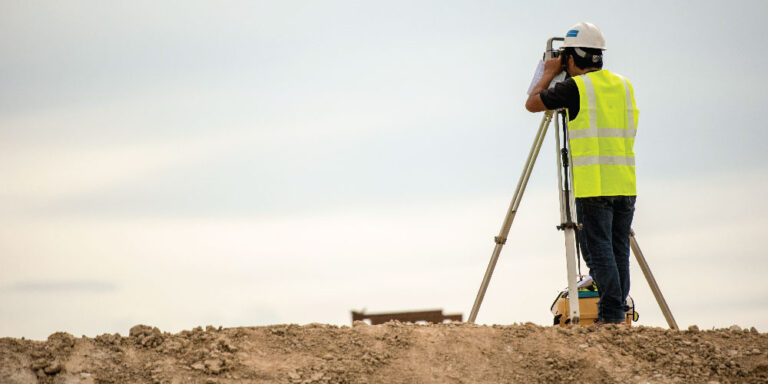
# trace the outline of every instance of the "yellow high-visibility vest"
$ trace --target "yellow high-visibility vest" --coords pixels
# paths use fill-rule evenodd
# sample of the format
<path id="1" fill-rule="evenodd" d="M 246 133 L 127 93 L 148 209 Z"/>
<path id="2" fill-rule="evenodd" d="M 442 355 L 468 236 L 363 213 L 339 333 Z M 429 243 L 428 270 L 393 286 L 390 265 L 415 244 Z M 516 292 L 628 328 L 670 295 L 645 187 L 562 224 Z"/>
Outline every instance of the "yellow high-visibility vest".
<path id="1" fill-rule="evenodd" d="M 636 195 L 635 158 L 633 147 L 636 134 L 638 113 L 631 83 L 623 77 L 605 70 L 601 70 L 574 77 L 580 95 L 580 108 L 576 118 L 568 123 L 568 129 L 573 177 L 574 196 L 578 198 L 600 196 Z"/>

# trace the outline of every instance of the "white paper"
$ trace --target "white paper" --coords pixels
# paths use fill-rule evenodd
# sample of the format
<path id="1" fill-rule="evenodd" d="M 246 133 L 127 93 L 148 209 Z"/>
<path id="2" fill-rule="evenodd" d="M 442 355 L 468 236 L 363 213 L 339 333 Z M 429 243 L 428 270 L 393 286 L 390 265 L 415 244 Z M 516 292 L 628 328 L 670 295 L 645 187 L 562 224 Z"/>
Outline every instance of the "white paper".
<path id="1" fill-rule="evenodd" d="M 543 60 L 540 60 L 535 71 L 533 78 L 530 84 L 528 89 L 527 94 L 530 95 L 533 89 L 538 83 L 541 79 L 544 73 L 545 63 Z M 557 83 L 565 79 L 565 72 L 563 71 L 553 78 L 548 87 L 548 88 L 552 88 Z"/>
<path id="2" fill-rule="evenodd" d="M 540 59 L 537 66 L 533 77 L 528 89 L 527 94 L 530 95 L 532 91 L 535 86 L 541 79 L 543 75 L 544 71 L 544 61 Z"/>

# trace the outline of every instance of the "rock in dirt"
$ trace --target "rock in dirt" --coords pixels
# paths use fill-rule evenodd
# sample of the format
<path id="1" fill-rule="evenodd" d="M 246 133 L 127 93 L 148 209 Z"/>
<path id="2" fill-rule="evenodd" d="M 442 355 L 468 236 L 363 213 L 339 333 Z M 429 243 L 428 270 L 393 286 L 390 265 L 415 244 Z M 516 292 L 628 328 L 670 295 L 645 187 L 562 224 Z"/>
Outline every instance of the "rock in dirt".
<path id="1" fill-rule="evenodd" d="M 47 346 L 54 350 L 60 350 L 73 348 L 75 344 L 75 337 L 68 333 L 62 332 L 57 332 L 52 334 L 48 338 L 48 342 Z"/>
<path id="2" fill-rule="evenodd" d="M 161 331 L 156 327 L 152 327 L 145 325 L 136 325 L 130 329 L 129 333 L 129 337 L 137 340 L 139 344 L 145 347 L 153 348 L 159 346 L 164 341 Z"/>
<path id="3" fill-rule="evenodd" d="M 222 360 L 216 359 L 209 359 L 204 361 L 204 365 L 206 370 L 211 373 L 214 374 L 218 374 L 222 372 L 224 364 Z"/>
<path id="4" fill-rule="evenodd" d="M 129 331 L 129 337 L 139 338 L 148 336 L 159 335 L 162 333 L 158 328 L 139 324 L 141 325 L 136 325 L 132 327 Z"/>
<path id="5" fill-rule="evenodd" d="M 56 360 L 54 360 L 46 366 L 43 370 L 45 374 L 49 375 L 53 375 L 57 374 L 62 371 L 62 366 L 60 362 Z"/>

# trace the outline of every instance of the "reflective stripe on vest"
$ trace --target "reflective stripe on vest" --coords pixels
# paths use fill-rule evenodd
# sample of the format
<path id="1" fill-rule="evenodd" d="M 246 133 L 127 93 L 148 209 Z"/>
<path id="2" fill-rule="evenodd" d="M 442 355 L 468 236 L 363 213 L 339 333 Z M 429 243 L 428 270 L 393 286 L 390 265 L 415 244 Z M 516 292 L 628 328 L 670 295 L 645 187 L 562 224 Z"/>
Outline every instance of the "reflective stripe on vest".
<path id="1" fill-rule="evenodd" d="M 634 166 L 634 157 L 616 156 L 581 156 L 573 158 L 573 166 L 600 165 L 619 165 Z"/>
<path id="2" fill-rule="evenodd" d="M 637 130 L 629 128 L 588 128 L 586 129 L 582 129 L 571 131 L 568 136 L 573 139 L 596 137 L 606 137 L 629 138 L 634 138 Z"/>
<path id="3" fill-rule="evenodd" d="M 631 84 L 623 77 L 604 70 L 600 70 L 573 78 L 579 91 L 580 109 L 575 119 L 569 122 L 568 129 L 570 143 L 575 197 L 611 196 L 616 195 L 636 195 L 635 170 L 635 163 L 633 147 L 636 133 L 638 111 L 635 106 Z"/>

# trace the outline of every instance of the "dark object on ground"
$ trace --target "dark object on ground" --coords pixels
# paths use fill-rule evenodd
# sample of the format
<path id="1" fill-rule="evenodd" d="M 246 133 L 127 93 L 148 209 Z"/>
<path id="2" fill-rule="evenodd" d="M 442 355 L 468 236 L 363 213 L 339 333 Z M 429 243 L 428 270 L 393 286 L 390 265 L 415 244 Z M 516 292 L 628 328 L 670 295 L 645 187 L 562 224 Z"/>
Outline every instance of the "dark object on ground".
<path id="1" fill-rule="evenodd" d="M 358 312 L 352 311 L 352 322 L 359 321 L 370 320 L 371 325 L 383 324 L 390 321 L 397 321 L 405 323 L 416 323 L 422 321 L 428 323 L 438 324 L 447 321 L 453 321 L 462 322 L 462 314 L 443 315 L 442 310 L 428 310 L 426 311 L 394 312 L 388 313 L 367 314 L 363 312 Z"/>

